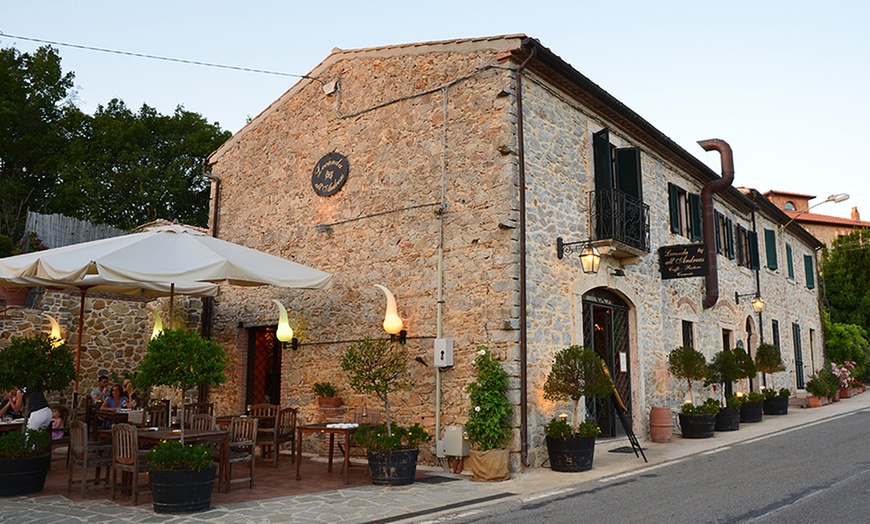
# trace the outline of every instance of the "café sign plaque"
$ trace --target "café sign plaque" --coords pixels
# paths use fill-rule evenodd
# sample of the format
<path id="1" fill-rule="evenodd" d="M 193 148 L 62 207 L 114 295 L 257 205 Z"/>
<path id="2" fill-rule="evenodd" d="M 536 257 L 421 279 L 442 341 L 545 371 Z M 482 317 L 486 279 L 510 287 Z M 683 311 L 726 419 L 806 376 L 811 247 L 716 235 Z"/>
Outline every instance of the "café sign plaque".
<path id="1" fill-rule="evenodd" d="M 659 248 L 660 268 L 662 279 L 686 278 L 690 277 L 703 276 L 707 275 L 707 268 L 706 261 L 707 257 L 706 246 L 703 244 L 683 244 L 685 245 L 664 246 Z"/>
<path id="2" fill-rule="evenodd" d="M 331 152 L 320 159 L 316 164 L 312 173 L 312 186 L 316 194 L 320 196 L 329 196 L 333 195 L 339 191 L 347 180 L 349 169 L 349 160 L 343 155 L 336 152 Z"/>

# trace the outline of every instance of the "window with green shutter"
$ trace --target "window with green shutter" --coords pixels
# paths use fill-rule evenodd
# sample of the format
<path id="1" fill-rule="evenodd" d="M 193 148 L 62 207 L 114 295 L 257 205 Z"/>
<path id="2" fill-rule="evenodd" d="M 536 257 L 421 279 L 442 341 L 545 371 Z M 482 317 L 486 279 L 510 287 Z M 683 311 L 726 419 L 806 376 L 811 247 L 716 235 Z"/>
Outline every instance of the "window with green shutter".
<path id="1" fill-rule="evenodd" d="M 766 254 L 767 267 L 772 270 L 778 269 L 777 251 L 776 242 L 776 235 L 775 230 L 764 228 L 764 239 Z"/>
<path id="2" fill-rule="evenodd" d="M 795 278 L 794 271 L 793 256 L 792 249 L 791 245 L 787 243 L 786 246 L 787 270 L 788 279 L 793 281 Z"/>
<path id="3" fill-rule="evenodd" d="M 690 228 L 689 234 L 692 241 L 703 241 L 703 235 L 702 216 L 700 195 L 691 193 L 687 195 L 688 197 Z"/>
<path id="4" fill-rule="evenodd" d="M 804 255 L 805 272 L 806 282 L 806 287 L 809 289 L 813 289 L 815 286 L 815 271 L 814 266 L 813 259 L 812 255 Z"/>
<path id="5" fill-rule="evenodd" d="M 758 237 L 757 232 L 753 231 L 748 231 L 749 262 L 748 260 L 750 269 L 757 270 L 760 268 L 760 260 L 758 242 Z"/>

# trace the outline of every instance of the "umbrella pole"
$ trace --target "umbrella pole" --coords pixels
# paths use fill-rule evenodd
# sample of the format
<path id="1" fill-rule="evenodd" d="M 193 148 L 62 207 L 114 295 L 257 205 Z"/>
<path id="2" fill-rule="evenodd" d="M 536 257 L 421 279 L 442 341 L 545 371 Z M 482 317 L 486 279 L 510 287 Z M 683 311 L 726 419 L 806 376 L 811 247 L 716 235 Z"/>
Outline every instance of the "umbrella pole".
<path id="1" fill-rule="evenodd" d="M 174 329 L 174 294 L 175 284 L 171 282 L 170 287 L 170 301 L 169 324 L 169 328 L 170 330 Z"/>
<path id="2" fill-rule="evenodd" d="M 81 297 L 80 302 L 80 312 L 78 330 L 78 338 L 76 358 L 76 376 L 74 384 L 73 401 L 76 407 L 78 402 L 78 397 L 80 374 L 80 367 L 82 346 L 83 328 L 83 318 L 85 306 L 86 288 L 80 288 Z"/>

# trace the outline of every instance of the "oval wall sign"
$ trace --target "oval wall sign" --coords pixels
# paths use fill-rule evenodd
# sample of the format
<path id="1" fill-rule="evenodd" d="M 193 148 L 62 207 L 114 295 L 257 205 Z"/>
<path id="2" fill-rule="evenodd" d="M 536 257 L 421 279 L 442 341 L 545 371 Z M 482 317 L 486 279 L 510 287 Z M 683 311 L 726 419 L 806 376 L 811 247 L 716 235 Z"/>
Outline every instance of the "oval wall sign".
<path id="1" fill-rule="evenodd" d="M 336 152 L 331 152 L 320 159 L 315 166 L 312 175 L 312 186 L 315 192 L 320 196 L 330 196 L 338 192 L 342 187 L 347 179 L 349 171 L 349 160 L 343 155 Z"/>

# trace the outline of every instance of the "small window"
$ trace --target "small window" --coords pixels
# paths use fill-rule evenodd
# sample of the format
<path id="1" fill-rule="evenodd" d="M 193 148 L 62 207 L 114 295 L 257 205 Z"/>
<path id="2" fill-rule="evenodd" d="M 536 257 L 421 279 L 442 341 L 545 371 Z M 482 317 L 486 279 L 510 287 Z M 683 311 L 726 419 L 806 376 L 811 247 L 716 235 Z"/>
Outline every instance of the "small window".
<path id="1" fill-rule="evenodd" d="M 726 351 L 733 349 L 732 342 L 732 331 L 727 329 L 722 329 L 722 349 Z"/>
<path id="2" fill-rule="evenodd" d="M 780 347 L 780 338 L 779 325 L 778 320 L 772 319 L 771 322 L 771 326 L 773 342 L 774 346 Z"/>
<path id="3" fill-rule="evenodd" d="M 815 285 L 815 271 L 813 259 L 813 255 L 804 255 L 805 277 L 806 287 L 809 289 L 814 289 Z"/>
<path id="4" fill-rule="evenodd" d="M 767 267 L 772 270 L 776 270 L 778 266 L 776 243 L 776 235 L 775 230 L 764 228 L 764 237 Z"/>
<path id="5" fill-rule="evenodd" d="M 787 201 L 784 206 L 784 209 L 787 211 L 796 211 L 796 208 L 793 202 L 791 201 Z"/>
<path id="6" fill-rule="evenodd" d="M 671 232 L 690 238 L 693 241 L 703 241 L 703 234 L 702 217 L 700 195 L 688 192 L 676 185 L 669 182 L 668 187 L 669 206 L 670 226 Z"/>
<path id="7" fill-rule="evenodd" d="M 757 233 L 746 229 L 739 225 L 737 227 L 737 261 L 739 265 L 753 269 L 759 269 L 759 258 Z"/>
<path id="8" fill-rule="evenodd" d="M 694 347 L 693 322 L 684 320 L 682 322 L 682 346 Z"/>

